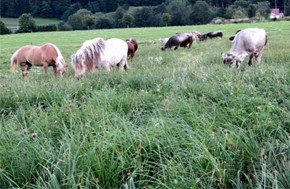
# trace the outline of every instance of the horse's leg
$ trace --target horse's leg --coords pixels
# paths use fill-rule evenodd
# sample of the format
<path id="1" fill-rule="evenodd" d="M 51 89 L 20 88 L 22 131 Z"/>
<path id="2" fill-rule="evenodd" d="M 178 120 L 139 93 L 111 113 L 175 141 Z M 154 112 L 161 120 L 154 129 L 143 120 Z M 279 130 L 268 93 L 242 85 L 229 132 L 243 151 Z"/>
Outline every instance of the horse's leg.
<path id="1" fill-rule="evenodd" d="M 58 75 L 56 66 L 55 65 L 53 66 L 54 74 L 56 77 Z"/>
<path id="2" fill-rule="evenodd" d="M 20 62 L 20 67 L 22 71 L 22 76 L 23 74 L 24 79 L 27 79 L 28 73 L 31 67 L 31 64 L 28 63 L 28 64 L 25 62 L 21 63 Z"/>
<path id="3" fill-rule="evenodd" d="M 43 74 L 47 74 L 48 64 L 46 62 L 42 62 L 43 68 Z"/>

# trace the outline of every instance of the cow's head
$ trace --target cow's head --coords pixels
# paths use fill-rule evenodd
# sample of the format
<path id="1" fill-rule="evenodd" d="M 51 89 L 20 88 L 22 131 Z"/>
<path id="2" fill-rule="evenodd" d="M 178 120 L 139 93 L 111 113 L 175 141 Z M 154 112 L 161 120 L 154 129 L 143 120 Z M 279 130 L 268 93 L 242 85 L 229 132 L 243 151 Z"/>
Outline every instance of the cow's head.
<path id="1" fill-rule="evenodd" d="M 230 67 L 235 67 L 239 68 L 242 61 L 242 57 L 233 55 L 234 54 L 222 54 L 223 62 L 225 64 L 229 66 Z"/>

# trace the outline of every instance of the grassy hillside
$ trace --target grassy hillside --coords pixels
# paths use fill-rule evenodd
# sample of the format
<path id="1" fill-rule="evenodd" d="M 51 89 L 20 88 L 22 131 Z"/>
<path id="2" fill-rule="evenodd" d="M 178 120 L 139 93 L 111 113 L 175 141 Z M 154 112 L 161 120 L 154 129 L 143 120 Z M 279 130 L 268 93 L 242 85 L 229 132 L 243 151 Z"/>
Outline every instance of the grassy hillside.
<path id="1" fill-rule="evenodd" d="M 0 110 L 1 114 L 0 129 L 0 186 L 7 188 L 147 188 L 278 188 L 290 188 L 290 149 L 290 123 L 289 106 L 290 86 L 290 51 L 289 34 L 290 22 L 266 22 L 268 23 L 193 26 L 158 28 L 142 28 L 20 34 L 0 36 Z M 129 62 L 130 68 L 129 72 L 99 70 L 95 73 L 87 74 L 81 79 L 77 80 L 70 65 L 70 56 L 79 49 L 83 41 L 97 37 L 109 38 L 114 37 L 125 39 L 131 37 L 136 38 L 139 43 L 139 48 L 133 61 Z M 16 74 L 9 73 L 9 60 L 12 53 L 22 46 L 28 44 L 40 45 L 47 42 L 54 43 L 59 47 L 69 66 L 64 78 L 55 78 L 50 69 L 48 75 L 44 76 L 40 67 L 32 67 L 27 81 L 23 81 L 20 68 Z M 249 67 L 245 61 L 239 70 L 229 68 L 222 63 L 221 53 L 230 51 L 231 43 L 228 39 L 236 30 L 249 27 L 266 28 L 269 40 L 260 64 Z M 217 30 L 224 31 L 224 38 L 194 43 L 191 49 L 183 49 L 161 52 L 158 38 L 169 36 L 177 32 L 193 31 L 208 32 Z"/>
<path id="2" fill-rule="evenodd" d="M 1 19 L 9 29 L 13 30 L 13 31 L 17 29 L 19 24 L 18 18 L 5 18 L 1 17 Z M 36 23 L 36 25 L 42 25 L 57 24 L 62 21 L 58 19 L 50 19 L 38 18 L 34 18 L 34 19 Z"/>

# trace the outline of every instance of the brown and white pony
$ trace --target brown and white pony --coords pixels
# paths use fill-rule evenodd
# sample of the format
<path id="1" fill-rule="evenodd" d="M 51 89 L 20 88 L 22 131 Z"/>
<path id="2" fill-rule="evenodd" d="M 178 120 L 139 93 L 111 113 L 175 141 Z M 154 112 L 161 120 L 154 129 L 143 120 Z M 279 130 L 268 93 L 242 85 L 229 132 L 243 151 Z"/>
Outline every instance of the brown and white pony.
<path id="1" fill-rule="evenodd" d="M 136 51 L 137 51 L 138 47 L 138 43 L 137 43 L 136 39 L 130 38 L 126 40 L 126 42 L 128 46 L 128 52 L 127 56 L 128 54 L 128 59 L 131 59 L 132 60 L 134 56 Z"/>
<path id="2" fill-rule="evenodd" d="M 20 48 L 12 55 L 11 60 L 11 70 L 14 74 L 18 63 L 20 65 L 22 72 L 24 78 L 27 79 L 27 76 L 29 71 L 32 66 L 42 66 L 43 68 L 43 73 L 46 74 L 47 72 L 48 66 L 52 66 L 53 67 L 55 76 L 62 76 L 65 70 L 66 66 L 65 60 L 64 59 L 59 49 L 56 45 L 49 43 L 48 43 L 41 46 L 27 45 Z"/>
<path id="3" fill-rule="evenodd" d="M 102 38 L 97 38 L 85 41 L 80 49 L 76 53 L 71 56 L 72 61 L 71 64 L 75 71 L 75 76 L 79 78 L 83 76 L 86 71 L 93 72 L 97 69 L 102 68 L 106 69 L 108 72 L 113 67 L 118 66 L 119 70 L 128 69 L 128 63 L 127 59 L 128 47 L 127 43 L 123 40 L 115 38 L 110 39 L 106 40 Z"/>

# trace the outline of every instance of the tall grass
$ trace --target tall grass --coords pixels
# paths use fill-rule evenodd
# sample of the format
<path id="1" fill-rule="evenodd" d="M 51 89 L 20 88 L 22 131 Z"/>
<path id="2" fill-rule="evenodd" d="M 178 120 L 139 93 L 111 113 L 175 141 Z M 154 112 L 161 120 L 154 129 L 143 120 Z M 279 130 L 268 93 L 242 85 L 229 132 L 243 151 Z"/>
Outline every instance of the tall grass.
<path id="1" fill-rule="evenodd" d="M 226 25 L 193 26 L 158 28 L 142 28 L 72 32 L 35 33 L 1 36 L 0 93 L 0 110 L 1 114 L 0 131 L 0 187 L 6 188 L 140 188 L 290 188 L 289 135 L 290 131 L 289 98 L 290 48 L 288 32 L 289 22 L 267 23 Z M 9 73 L 9 60 L 12 52 L 26 43 L 40 44 L 51 42 L 59 46 L 68 64 L 71 54 L 78 49 L 84 40 L 99 36 L 124 38 L 135 37 L 140 45 L 133 62 L 129 62 L 130 68 L 129 72 L 99 70 L 95 73 L 86 75 L 80 80 L 75 79 L 71 66 L 63 78 L 54 78 L 51 69 L 47 76 L 43 76 L 41 68 L 33 67 L 27 81 L 23 81 L 20 71 L 14 75 Z M 221 63 L 221 52 L 227 52 L 232 44 L 226 39 L 238 30 L 247 27 L 264 27 L 269 34 L 269 42 L 262 59 L 262 64 L 249 67 L 245 62 L 239 70 L 228 68 Z M 194 43 L 191 49 L 161 52 L 159 44 L 154 42 L 160 37 L 165 37 L 174 33 L 192 30 L 205 31 L 223 30 L 225 37 L 221 40 L 211 40 L 204 43 Z"/>

